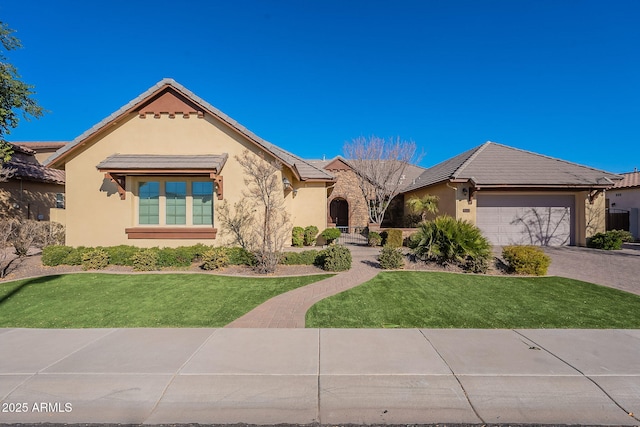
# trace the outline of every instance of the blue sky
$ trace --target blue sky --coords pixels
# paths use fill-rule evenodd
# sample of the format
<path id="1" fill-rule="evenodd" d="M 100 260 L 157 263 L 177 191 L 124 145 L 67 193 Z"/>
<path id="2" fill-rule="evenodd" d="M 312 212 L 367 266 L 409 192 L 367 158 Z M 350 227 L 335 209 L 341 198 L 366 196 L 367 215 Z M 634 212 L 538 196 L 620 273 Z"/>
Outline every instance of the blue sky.
<path id="1" fill-rule="evenodd" d="M 16 31 L 25 48 L 8 54 L 26 82 L 35 85 L 37 101 L 50 112 L 42 119 L 23 122 L 8 136 L 11 141 L 71 140 L 166 76 L 173 78 L 263 138 L 308 159 L 341 154 L 344 143 L 360 136 L 399 137 L 415 141 L 424 155 L 421 164 L 427 167 L 489 140 L 614 172 L 626 172 L 640 166 L 640 4 L 635 0 L 590 1 L 542 0 L 428 0 L 420 1 L 248 0 L 187 2 L 156 0 L 150 2 L 125 0 L 103 1 L 27 1 L 0 2 L 0 19 Z"/>

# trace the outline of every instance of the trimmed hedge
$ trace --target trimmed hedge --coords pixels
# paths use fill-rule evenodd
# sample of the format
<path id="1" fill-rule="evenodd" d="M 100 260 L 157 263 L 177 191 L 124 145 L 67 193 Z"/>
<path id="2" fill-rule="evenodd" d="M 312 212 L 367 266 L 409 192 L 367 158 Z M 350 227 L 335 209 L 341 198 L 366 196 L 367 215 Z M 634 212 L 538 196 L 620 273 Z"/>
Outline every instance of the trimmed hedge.
<path id="1" fill-rule="evenodd" d="M 388 246 L 383 247 L 380 254 L 378 258 L 380 265 L 382 269 L 401 269 L 404 265 L 404 257 L 400 249 L 392 247 L 387 245 Z"/>
<path id="2" fill-rule="evenodd" d="M 368 246 L 374 247 L 376 246 L 380 246 L 382 242 L 382 238 L 381 234 L 374 231 L 370 231 L 368 234 Z"/>
<path id="3" fill-rule="evenodd" d="M 159 263 L 158 248 L 148 248 L 146 249 L 142 249 L 135 253 L 132 257 L 133 269 L 136 271 L 153 271 L 159 269 Z"/>
<path id="4" fill-rule="evenodd" d="M 597 233 L 587 239 L 587 247 L 592 248 L 606 250 L 621 250 L 623 242 L 621 235 L 617 232 L 609 231 L 605 233 Z"/>
<path id="5" fill-rule="evenodd" d="M 304 245 L 307 246 L 311 246 L 315 245 L 317 236 L 319 232 L 319 228 L 313 225 L 309 226 L 305 227 L 303 235 Z"/>
<path id="6" fill-rule="evenodd" d="M 546 255 L 540 247 L 530 246 L 505 246 L 502 251 L 502 255 L 510 269 L 517 274 L 532 275 L 542 276 L 546 274 L 551 261 L 550 257 Z"/>
<path id="7" fill-rule="evenodd" d="M 227 248 L 217 247 L 209 250 L 205 252 L 202 256 L 202 263 L 201 268 L 205 270 L 216 270 L 221 269 L 229 265 L 229 258 L 228 253 L 225 249 Z"/>
<path id="8" fill-rule="evenodd" d="M 326 240 L 327 244 L 331 244 L 341 236 L 341 231 L 337 228 L 326 228 L 321 234 L 321 236 Z"/>
<path id="9" fill-rule="evenodd" d="M 285 252 L 280 263 L 286 265 L 315 265 L 320 251 L 314 250 L 307 250 L 300 252 Z"/>
<path id="10" fill-rule="evenodd" d="M 334 245 L 325 249 L 324 249 L 318 254 L 317 263 L 324 270 L 337 272 L 349 270 L 351 268 L 352 260 L 351 254 L 348 248 L 342 245 Z"/>
<path id="11" fill-rule="evenodd" d="M 292 246 L 297 247 L 302 247 L 304 243 L 304 228 L 299 226 L 297 226 L 292 228 Z"/>
<path id="12" fill-rule="evenodd" d="M 396 229 L 390 229 L 386 231 L 386 237 L 385 241 L 384 246 L 388 246 L 393 248 L 397 248 L 402 247 L 403 239 L 402 234 L 402 230 Z"/>
<path id="13" fill-rule="evenodd" d="M 109 255 L 104 249 L 100 248 L 94 248 L 96 249 L 89 250 L 83 253 L 82 258 L 82 269 L 86 271 L 87 270 L 98 270 L 106 268 L 109 264 Z"/>

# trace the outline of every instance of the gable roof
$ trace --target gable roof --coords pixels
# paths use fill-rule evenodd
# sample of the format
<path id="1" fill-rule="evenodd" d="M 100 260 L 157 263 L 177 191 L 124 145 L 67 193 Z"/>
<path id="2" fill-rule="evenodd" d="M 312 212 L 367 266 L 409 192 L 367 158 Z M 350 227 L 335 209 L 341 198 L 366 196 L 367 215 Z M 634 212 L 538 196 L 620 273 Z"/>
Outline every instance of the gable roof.
<path id="1" fill-rule="evenodd" d="M 487 142 L 428 169 L 403 191 L 409 191 L 447 181 L 472 181 L 476 187 L 539 187 L 570 188 L 607 188 L 614 185 L 614 181 L 620 179 L 619 175 L 531 152 L 492 142 Z"/>
<path id="2" fill-rule="evenodd" d="M 640 187 L 640 172 L 634 171 L 635 172 L 626 173 L 622 174 L 623 179 L 616 182 L 613 188 L 618 189 Z"/>
<path id="3" fill-rule="evenodd" d="M 9 169 L 15 169 L 11 179 L 15 179 L 38 182 L 61 184 L 65 184 L 65 172 L 60 170 L 46 167 L 40 164 L 35 157 L 36 151 L 14 143 L 10 143 L 15 153 L 10 160 L 3 165 Z"/>
<path id="4" fill-rule="evenodd" d="M 312 165 L 295 155 L 259 137 L 233 119 L 214 107 L 174 80 L 169 78 L 165 78 L 83 133 L 52 155 L 46 162 L 46 166 L 60 166 L 69 155 L 80 148 L 83 142 L 100 132 L 122 117 L 138 110 L 145 104 L 164 91 L 172 89 L 213 117 L 224 123 L 263 150 L 269 153 L 293 171 L 300 180 L 310 180 L 333 181 L 334 177 L 327 172 Z"/>

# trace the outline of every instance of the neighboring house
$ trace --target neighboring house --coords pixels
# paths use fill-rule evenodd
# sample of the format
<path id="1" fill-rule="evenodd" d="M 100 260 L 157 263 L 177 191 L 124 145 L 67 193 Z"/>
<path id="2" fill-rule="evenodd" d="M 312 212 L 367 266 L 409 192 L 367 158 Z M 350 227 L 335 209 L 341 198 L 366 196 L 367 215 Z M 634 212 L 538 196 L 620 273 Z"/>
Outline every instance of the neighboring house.
<path id="1" fill-rule="evenodd" d="M 588 236 L 605 229 L 605 202 L 604 191 L 612 186 L 621 176 L 603 171 L 491 142 L 487 142 L 428 169 L 405 189 L 405 200 L 412 196 L 421 197 L 429 193 L 439 197 L 439 214 L 447 214 L 455 218 L 467 220 L 477 225 L 493 244 L 576 245 L 585 245 Z"/>
<path id="2" fill-rule="evenodd" d="M 211 245 L 227 244 L 230 236 L 219 229 L 215 206 L 224 199 L 232 205 L 241 200 L 246 187 L 244 173 L 236 158 L 246 153 L 282 163 L 282 170 L 278 172 L 283 188 L 284 203 L 294 225 L 315 225 L 321 230 L 326 227 L 327 209 L 327 188 L 334 183 L 334 177 L 329 173 L 262 139 L 173 80 L 164 79 L 69 143 L 50 158 L 46 165 L 66 170 L 66 241 L 68 245 L 105 246 L 128 244 L 147 247 L 191 245 L 198 242 Z"/>
<path id="3" fill-rule="evenodd" d="M 636 170 L 633 172 L 622 174 L 623 179 L 617 182 L 607 193 L 607 205 L 611 216 L 619 215 L 625 218 L 629 230 L 636 240 L 640 240 L 640 220 L 639 216 L 640 206 L 640 173 Z M 620 227 L 614 223 L 607 227 L 613 229 L 620 228 L 625 229 L 625 226 Z"/>
<path id="4" fill-rule="evenodd" d="M 50 220 L 50 209 L 64 206 L 65 180 L 65 172 L 45 167 L 36 158 L 38 152 L 17 144 L 12 144 L 14 152 L 10 161 L 5 164 L 6 168 L 15 170 L 12 176 L 7 182 L 0 182 L 0 217 L 7 218 L 15 218 L 41 220 Z"/>
<path id="5" fill-rule="evenodd" d="M 13 144 L 35 151 L 35 158 L 40 164 L 44 164 L 47 159 L 54 153 L 58 150 L 64 147 L 69 141 L 20 141 Z"/>

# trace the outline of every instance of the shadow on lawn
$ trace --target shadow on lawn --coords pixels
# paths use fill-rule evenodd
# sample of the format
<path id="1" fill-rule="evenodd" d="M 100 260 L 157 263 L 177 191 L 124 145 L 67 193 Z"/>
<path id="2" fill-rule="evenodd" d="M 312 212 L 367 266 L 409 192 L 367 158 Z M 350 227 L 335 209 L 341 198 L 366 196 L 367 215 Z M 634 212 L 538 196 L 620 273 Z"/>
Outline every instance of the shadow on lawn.
<path id="1" fill-rule="evenodd" d="M 32 285 L 43 284 L 58 278 L 62 275 L 51 275 L 25 280 L 21 285 L 17 286 L 5 294 L 0 295 L 0 306 L 4 304 L 7 300 L 14 296 L 18 294 L 27 287 Z M 12 283 L 8 283 L 5 285 L 9 285 Z"/>

